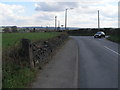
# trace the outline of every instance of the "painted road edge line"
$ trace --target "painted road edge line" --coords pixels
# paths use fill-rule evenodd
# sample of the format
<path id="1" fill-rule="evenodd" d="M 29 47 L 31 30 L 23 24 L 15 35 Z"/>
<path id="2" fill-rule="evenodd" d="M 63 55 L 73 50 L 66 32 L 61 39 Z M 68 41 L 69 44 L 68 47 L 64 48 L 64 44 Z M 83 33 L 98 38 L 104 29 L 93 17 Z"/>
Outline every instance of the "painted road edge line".
<path id="1" fill-rule="evenodd" d="M 119 53 L 111 49 L 106 46 L 104 46 L 105 48 L 117 54 L 118 55 L 120 55 Z"/>

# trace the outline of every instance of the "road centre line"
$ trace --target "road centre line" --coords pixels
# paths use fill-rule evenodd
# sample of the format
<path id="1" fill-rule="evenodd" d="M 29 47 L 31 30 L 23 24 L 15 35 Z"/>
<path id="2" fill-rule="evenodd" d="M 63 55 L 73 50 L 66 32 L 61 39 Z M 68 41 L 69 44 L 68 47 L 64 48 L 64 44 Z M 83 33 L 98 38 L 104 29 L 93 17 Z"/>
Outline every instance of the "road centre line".
<path id="1" fill-rule="evenodd" d="M 120 55 L 119 53 L 111 49 L 106 46 L 104 46 L 105 48 L 117 54 L 118 55 Z"/>

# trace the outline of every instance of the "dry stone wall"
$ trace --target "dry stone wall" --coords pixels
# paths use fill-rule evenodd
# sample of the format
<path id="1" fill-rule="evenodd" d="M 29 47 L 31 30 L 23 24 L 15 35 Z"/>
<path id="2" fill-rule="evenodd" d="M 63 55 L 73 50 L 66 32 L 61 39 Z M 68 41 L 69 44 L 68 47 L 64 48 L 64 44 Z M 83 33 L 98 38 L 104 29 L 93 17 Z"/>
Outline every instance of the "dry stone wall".
<path id="1" fill-rule="evenodd" d="M 32 54 L 31 61 L 33 61 L 34 65 L 33 63 L 34 66 L 31 67 L 36 67 L 36 66 L 41 68 L 42 66 L 43 65 L 48 62 L 48 61 L 50 57 L 57 47 L 58 47 L 63 43 L 66 38 L 67 40 L 67 36 L 65 35 L 61 35 L 56 37 L 55 38 L 44 41 L 40 41 L 39 43 L 39 41 L 31 44 L 31 49 L 33 56 Z"/>
<path id="2" fill-rule="evenodd" d="M 55 37 L 51 39 L 46 40 L 42 40 L 34 42 L 30 42 L 32 41 L 27 39 L 22 39 L 21 41 L 21 45 L 12 47 L 12 48 L 6 51 L 4 51 L 3 57 L 4 63 L 3 61 L 4 65 L 7 61 L 7 63 L 11 62 L 13 64 L 19 65 L 24 67 L 27 66 L 31 68 L 35 68 L 36 67 L 40 68 L 46 63 L 50 60 L 50 58 L 53 54 L 53 53 L 56 49 L 58 47 L 68 38 L 68 35 L 66 34 L 60 34 L 60 35 Z M 24 62 L 26 63 L 23 63 Z"/>

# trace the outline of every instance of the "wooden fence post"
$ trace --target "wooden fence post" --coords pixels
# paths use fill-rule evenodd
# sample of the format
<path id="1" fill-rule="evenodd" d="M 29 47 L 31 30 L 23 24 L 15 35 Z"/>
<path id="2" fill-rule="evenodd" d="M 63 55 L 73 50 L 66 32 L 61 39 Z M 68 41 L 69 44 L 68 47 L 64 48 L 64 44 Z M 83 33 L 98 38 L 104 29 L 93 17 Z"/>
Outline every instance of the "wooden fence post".
<path id="1" fill-rule="evenodd" d="M 30 63 L 29 61 L 30 65 L 30 68 L 34 68 L 33 55 L 32 48 L 32 44 L 30 42 L 29 47 L 29 57 Z"/>
<path id="2" fill-rule="evenodd" d="M 24 51 L 25 57 L 29 58 L 28 59 L 29 66 L 30 68 L 34 68 L 33 57 L 32 47 L 31 42 L 29 39 L 22 39 L 22 48 Z"/>

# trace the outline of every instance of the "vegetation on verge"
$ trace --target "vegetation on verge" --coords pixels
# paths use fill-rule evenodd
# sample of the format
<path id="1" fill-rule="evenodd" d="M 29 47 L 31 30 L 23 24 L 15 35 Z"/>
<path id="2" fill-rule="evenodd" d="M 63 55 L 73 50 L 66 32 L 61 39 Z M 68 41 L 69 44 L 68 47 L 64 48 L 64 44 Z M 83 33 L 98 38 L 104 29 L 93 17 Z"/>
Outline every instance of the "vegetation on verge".
<path id="1" fill-rule="evenodd" d="M 38 69 L 34 68 L 35 69 L 32 69 L 27 66 L 27 63 L 24 59 L 23 62 L 20 64 L 13 64 L 12 62 L 17 60 L 11 60 L 13 59 L 9 56 L 10 55 L 5 53 L 9 53 L 9 49 L 13 48 L 14 45 L 19 44 L 20 44 L 20 40 L 24 38 L 27 39 L 29 39 L 34 42 L 40 40 L 46 40 L 50 38 L 52 38 L 61 34 L 62 33 L 54 32 L 43 32 L 39 33 L 3 33 L 2 40 L 3 44 L 2 42 L 3 50 L 3 72 L 2 70 L 3 76 L 3 88 L 24 88 L 28 87 L 30 83 L 34 80 L 37 73 Z M 17 49 L 15 49 L 16 51 L 17 53 Z M 22 59 L 21 57 L 20 59 Z"/>
<path id="2" fill-rule="evenodd" d="M 37 70 L 35 69 L 31 69 L 26 67 L 22 68 L 16 65 L 17 66 L 13 65 L 12 66 L 9 64 L 7 64 L 7 66 L 4 71 L 3 74 L 3 78 L 4 78 L 2 86 L 4 87 L 2 88 L 27 88 L 25 87 L 29 85 L 28 84 L 32 82 L 34 79 L 37 73 Z"/>
<path id="3" fill-rule="evenodd" d="M 115 33 L 110 34 L 108 38 L 107 39 L 117 43 L 120 43 L 120 30 L 119 29 L 114 32 Z"/>
<path id="4" fill-rule="evenodd" d="M 107 39 L 117 43 L 120 43 L 120 36 L 116 35 L 109 35 L 111 36 L 107 38 Z"/>

